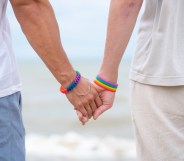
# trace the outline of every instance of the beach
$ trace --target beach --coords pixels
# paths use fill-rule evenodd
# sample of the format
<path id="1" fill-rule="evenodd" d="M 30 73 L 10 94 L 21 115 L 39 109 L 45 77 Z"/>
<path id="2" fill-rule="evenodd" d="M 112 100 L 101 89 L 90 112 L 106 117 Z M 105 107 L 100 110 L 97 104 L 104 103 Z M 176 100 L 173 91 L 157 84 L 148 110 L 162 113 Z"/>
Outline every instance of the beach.
<path id="1" fill-rule="evenodd" d="M 90 120 L 88 124 L 83 127 L 78 120 L 76 114 L 66 97 L 59 92 L 59 84 L 39 59 L 34 60 L 19 60 L 18 63 L 23 84 L 22 99 L 23 97 L 23 117 L 26 130 L 26 139 L 27 161 L 100 161 L 135 161 L 135 145 L 131 117 L 131 110 L 129 106 L 129 77 L 130 61 L 124 60 L 121 64 L 119 74 L 119 87 L 116 96 L 115 102 L 112 108 L 101 116 L 97 121 Z M 72 61 L 73 66 L 80 71 L 83 76 L 88 78 L 91 82 L 95 78 L 101 62 L 98 60 L 90 60 L 78 60 Z"/>

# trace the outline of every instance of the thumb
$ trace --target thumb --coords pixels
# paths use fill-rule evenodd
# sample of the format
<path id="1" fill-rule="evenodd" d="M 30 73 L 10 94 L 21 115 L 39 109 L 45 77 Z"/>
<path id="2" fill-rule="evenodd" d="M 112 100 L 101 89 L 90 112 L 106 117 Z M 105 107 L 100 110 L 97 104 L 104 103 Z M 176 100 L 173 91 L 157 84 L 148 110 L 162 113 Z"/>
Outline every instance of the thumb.
<path id="1" fill-rule="evenodd" d="M 107 105 L 103 105 L 101 106 L 94 112 L 93 119 L 96 120 L 97 120 L 98 117 L 103 113 L 109 109 L 111 107 L 105 106 Z"/>

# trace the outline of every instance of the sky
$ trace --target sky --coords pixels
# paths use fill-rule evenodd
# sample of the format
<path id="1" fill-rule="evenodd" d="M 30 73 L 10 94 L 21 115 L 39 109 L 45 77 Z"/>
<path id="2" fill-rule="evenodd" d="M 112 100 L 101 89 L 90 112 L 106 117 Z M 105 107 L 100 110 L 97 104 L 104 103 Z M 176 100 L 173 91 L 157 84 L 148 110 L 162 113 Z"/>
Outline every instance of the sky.
<path id="1" fill-rule="evenodd" d="M 110 0 L 79 0 L 75 1 L 71 0 L 50 0 L 52 5 L 59 25 L 61 38 L 62 39 L 62 43 L 67 54 L 70 59 L 103 59 L 104 50 L 106 35 L 107 23 L 109 6 L 110 4 Z M 36 59 L 38 58 L 36 54 L 32 48 L 31 48 L 21 30 L 12 10 L 11 6 L 9 4 L 7 13 L 11 28 L 13 41 L 13 45 L 16 56 L 19 59 Z M 136 27 L 131 40 L 125 54 L 125 58 L 131 58 L 134 52 L 136 40 L 137 27 Z"/>

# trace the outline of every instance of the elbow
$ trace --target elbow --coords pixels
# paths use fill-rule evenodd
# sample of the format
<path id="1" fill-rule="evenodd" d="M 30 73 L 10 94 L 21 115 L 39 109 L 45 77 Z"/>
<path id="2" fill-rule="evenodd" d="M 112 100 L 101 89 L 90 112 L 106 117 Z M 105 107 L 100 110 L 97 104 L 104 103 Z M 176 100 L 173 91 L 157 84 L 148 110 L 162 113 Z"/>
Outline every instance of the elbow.
<path id="1" fill-rule="evenodd" d="M 10 4 L 11 3 L 13 7 L 17 7 L 30 6 L 31 5 L 40 3 L 46 1 L 44 0 L 10 0 Z"/>
<path id="2" fill-rule="evenodd" d="M 119 7 L 119 9 L 123 10 L 124 9 L 134 10 L 139 9 L 139 11 L 142 6 L 143 2 L 143 0 L 111 0 L 112 3 L 116 3 Z"/>
<path id="3" fill-rule="evenodd" d="M 35 0 L 25 0 L 27 1 L 23 0 L 10 0 L 11 3 L 13 7 L 24 6 L 30 5 L 31 4 L 35 2 Z"/>
<path id="4" fill-rule="evenodd" d="M 117 6 L 118 6 L 120 15 L 126 18 L 130 17 L 132 14 L 132 16 L 134 15 L 138 15 L 139 12 L 142 6 L 143 2 L 143 0 L 111 0 L 117 3 L 116 7 Z"/>
<path id="5" fill-rule="evenodd" d="M 10 2 L 13 8 L 16 15 L 16 16 L 18 15 L 19 17 L 19 15 L 23 16 L 24 15 L 29 17 L 29 16 L 37 14 L 40 12 L 40 8 L 43 6 L 45 6 L 45 4 L 49 1 L 45 0 L 10 0 Z"/>
<path id="6" fill-rule="evenodd" d="M 135 10 L 140 10 L 142 6 L 143 2 L 143 0 L 136 0 L 138 1 L 133 0 L 129 2 L 128 7 L 131 8 L 135 8 Z"/>
<path id="7" fill-rule="evenodd" d="M 24 18 L 24 21 L 27 16 L 27 18 L 29 17 L 33 14 L 38 10 L 37 7 L 38 7 L 36 3 L 35 4 L 35 0 L 10 0 L 10 2 L 14 10 L 14 12 L 18 20 L 19 22 L 19 20 Z"/>
<path id="8" fill-rule="evenodd" d="M 16 17 L 18 21 L 21 26 L 22 30 L 24 31 L 25 26 L 29 26 L 26 24 L 30 23 L 34 23 L 36 22 L 34 21 L 40 17 L 40 12 L 39 7 L 41 6 L 36 2 L 39 0 L 10 0 L 10 2 L 12 6 Z"/>

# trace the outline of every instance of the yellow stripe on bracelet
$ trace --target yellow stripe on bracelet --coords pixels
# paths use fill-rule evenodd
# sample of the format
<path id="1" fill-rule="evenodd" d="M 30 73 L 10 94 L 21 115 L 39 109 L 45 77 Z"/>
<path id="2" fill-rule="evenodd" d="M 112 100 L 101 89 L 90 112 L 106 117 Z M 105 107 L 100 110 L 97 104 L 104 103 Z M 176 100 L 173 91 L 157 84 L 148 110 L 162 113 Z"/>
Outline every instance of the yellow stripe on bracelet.
<path id="1" fill-rule="evenodd" d="M 100 82 L 96 80 L 94 80 L 94 83 L 103 88 L 107 90 L 112 92 L 116 92 L 116 89 L 109 87 L 104 84 L 103 84 Z"/>

